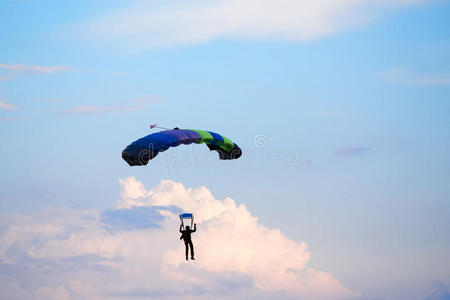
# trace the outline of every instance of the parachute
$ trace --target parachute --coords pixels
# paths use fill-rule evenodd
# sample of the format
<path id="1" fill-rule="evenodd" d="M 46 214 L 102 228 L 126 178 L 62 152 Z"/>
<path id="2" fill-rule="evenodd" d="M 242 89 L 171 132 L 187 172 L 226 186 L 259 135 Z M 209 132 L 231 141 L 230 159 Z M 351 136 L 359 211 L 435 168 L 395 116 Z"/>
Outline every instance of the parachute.
<path id="1" fill-rule="evenodd" d="M 192 213 L 183 213 L 179 215 L 181 222 L 181 224 L 183 228 L 185 227 L 184 220 L 190 220 L 190 225 L 187 222 L 186 226 L 191 226 L 189 227 L 191 228 L 193 227 L 194 217 Z"/>
<path id="2" fill-rule="evenodd" d="M 122 152 L 122 157 L 130 166 L 145 165 L 159 153 L 165 151 L 171 147 L 176 147 L 182 144 L 190 144 L 194 143 L 198 144 L 205 143 L 211 151 L 217 151 L 221 160 L 237 159 L 242 155 L 242 151 L 237 144 L 234 143 L 229 139 L 219 134 L 209 131 L 189 129 L 181 129 L 175 128 L 171 130 L 164 130 L 139 139 L 127 146 Z"/>

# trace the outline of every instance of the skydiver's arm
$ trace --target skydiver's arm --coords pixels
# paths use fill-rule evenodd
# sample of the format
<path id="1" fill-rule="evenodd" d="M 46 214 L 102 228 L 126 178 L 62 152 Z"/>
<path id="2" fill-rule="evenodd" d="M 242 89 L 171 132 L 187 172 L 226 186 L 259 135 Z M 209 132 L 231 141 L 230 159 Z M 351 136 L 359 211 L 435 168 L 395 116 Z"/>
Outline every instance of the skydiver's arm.
<path id="1" fill-rule="evenodd" d="M 180 225 L 180 227 L 179 232 L 182 233 L 183 233 L 182 228 L 183 225 Z"/>
<path id="2" fill-rule="evenodd" d="M 191 231 L 194 232 L 196 231 L 196 223 L 194 223 L 194 229 Z"/>

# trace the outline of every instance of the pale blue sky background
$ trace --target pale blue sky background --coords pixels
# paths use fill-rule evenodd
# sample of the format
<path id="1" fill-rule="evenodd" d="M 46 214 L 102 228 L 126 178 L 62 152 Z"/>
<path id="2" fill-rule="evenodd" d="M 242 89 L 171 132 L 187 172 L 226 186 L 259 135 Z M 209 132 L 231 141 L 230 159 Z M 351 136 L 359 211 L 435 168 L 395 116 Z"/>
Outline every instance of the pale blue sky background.
<path id="1" fill-rule="evenodd" d="M 435 284 L 450 285 L 450 189 L 450 2 L 434 1 L 381 9 L 364 22 L 330 34 L 305 40 L 288 40 L 282 38 L 216 37 L 204 42 L 195 41 L 147 47 L 120 37 L 93 37 L 86 33 L 92 21 L 128 5 L 97 1 L 0 1 L 0 101 L 14 107 L 0 107 L 1 166 L 0 171 L 0 210 L 2 214 L 28 213 L 52 206 L 68 206 L 102 209 L 110 208 L 118 197 L 118 179 L 134 175 L 149 188 L 163 179 L 178 181 L 190 187 L 205 185 L 220 199 L 228 196 L 243 204 L 268 227 L 277 228 L 294 240 L 307 242 L 312 254 L 311 266 L 329 271 L 347 287 L 361 291 L 368 297 L 396 298 L 414 295 L 424 298 L 433 291 Z M 194 166 L 183 161 L 183 155 L 216 158 L 216 153 L 209 154 L 206 147 L 192 147 L 161 154 L 154 166 L 130 168 L 120 157 L 121 150 L 132 141 L 149 133 L 148 125 L 155 122 L 167 127 L 198 128 L 222 133 L 240 145 L 248 155 L 234 162 L 208 159 L 208 163 Z M 45 74 L 32 69 L 12 70 L 4 66 L 20 65 L 65 68 L 60 71 Z M 265 163 L 258 159 L 275 153 L 288 160 L 284 163 Z M 256 148 L 254 138 L 263 134 L 269 142 L 265 148 Z M 92 113 L 72 112 L 78 107 L 96 111 Z M 168 157 L 182 159 L 179 163 L 167 162 Z M 292 158 L 300 153 L 300 162 L 292 163 Z"/>

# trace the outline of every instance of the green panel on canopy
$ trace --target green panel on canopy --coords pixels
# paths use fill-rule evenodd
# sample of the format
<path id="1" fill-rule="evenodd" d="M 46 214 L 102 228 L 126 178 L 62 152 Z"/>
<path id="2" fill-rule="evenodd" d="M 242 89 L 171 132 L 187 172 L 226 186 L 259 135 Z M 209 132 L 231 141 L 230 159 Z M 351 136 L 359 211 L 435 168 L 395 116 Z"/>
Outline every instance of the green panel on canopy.
<path id="1" fill-rule="evenodd" d="M 198 143 L 205 143 L 209 144 L 210 143 L 214 140 L 212 135 L 208 132 L 207 131 L 192 129 L 188 129 L 197 132 L 201 137 L 201 141 Z"/>
<path id="2" fill-rule="evenodd" d="M 229 139 L 222 135 L 221 135 L 224 140 L 224 142 L 221 146 L 222 150 L 223 148 L 224 150 L 229 152 L 229 151 L 233 150 L 234 146 L 234 143 Z"/>

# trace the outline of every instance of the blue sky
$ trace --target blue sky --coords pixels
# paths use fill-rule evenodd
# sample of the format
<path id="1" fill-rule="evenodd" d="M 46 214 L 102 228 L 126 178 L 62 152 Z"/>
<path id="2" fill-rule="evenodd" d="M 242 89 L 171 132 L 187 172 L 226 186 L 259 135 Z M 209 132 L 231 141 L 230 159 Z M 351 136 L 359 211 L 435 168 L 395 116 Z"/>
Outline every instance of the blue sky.
<path id="1" fill-rule="evenodd" d="M 134 1 L 112 4 L 108 1 L 24 1 L 0 1 L 0 136 L 2 141 L 0 179 L 0 210 L 3 215 L 36 213 L 51 207 L 103 210 L 111 209 L 119 197 L 119 179 L 134 176 L 148 188 L 166 179 L 191 187 L 206 186 L 218 200 L 228 197 L 243 205 L 267 227 L 279 229 L 292 240 L 307 243 L 312 257 L 310 267 L 331 272 L 346 288 L 361 292 L 364 297 L 423 299 L 434 291 L 436 284 L 447 289 L 450 284 L 450 195 L 448 186 L 450 171 L 449 153 L 450 149 L 450 5 L 444 1 L 406 1 L 378 2 L 324 1 L 308 7 L 304 2 L 283 2 L 289 9 L 280 14 L 276 2 L 267 1 L 256 10 L 254 1 L 243 4 L 236 1 L 186 2 Z M 132 141 L 149 133 L 151 122 L 170 127 L 206 129 L 222 133 L 245 149 L 241 160 L 221 162 L 204 147 L 181 147 L 157 157 L 158 161 L 143 168 L 128 166 L 120 157 L 121 150 Z M 208 159 L 206 163 L 190 164 L 183 158 L 191 156 Z M 285 160 L 269 164 L 266 159 L 274 156 Z M 255 138 L 263 136 L 263 148 L 255 144 Z"/>

